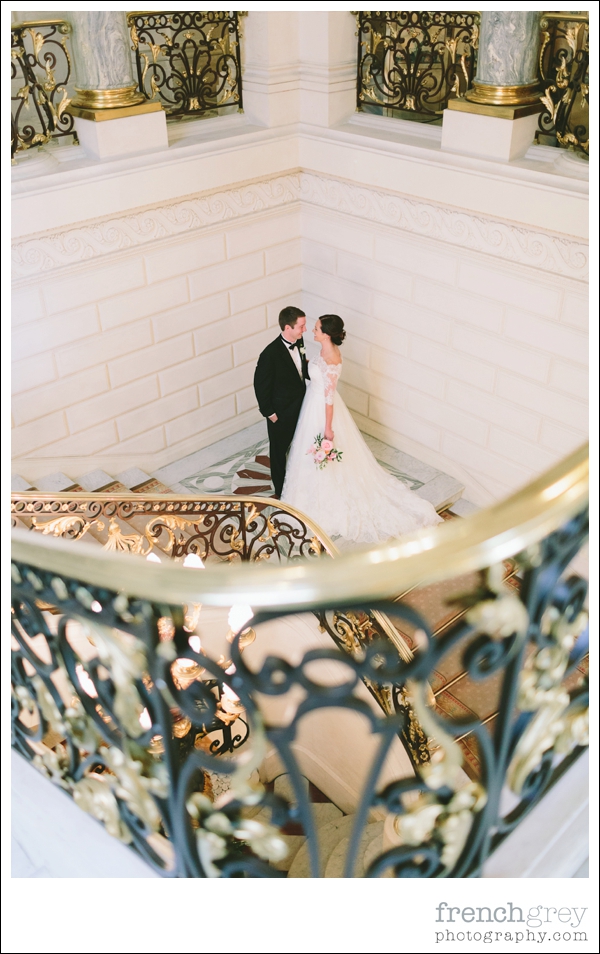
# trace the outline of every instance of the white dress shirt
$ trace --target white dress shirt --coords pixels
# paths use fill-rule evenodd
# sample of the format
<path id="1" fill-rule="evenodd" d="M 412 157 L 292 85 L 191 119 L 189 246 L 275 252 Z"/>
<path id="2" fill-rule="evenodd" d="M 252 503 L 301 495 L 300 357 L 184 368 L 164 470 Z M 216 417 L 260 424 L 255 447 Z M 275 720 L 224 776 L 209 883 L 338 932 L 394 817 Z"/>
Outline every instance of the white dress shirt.
<path id="1" fill-rule="evenodd" d="M 290 348 L 289 346 L 293 343 L 288 341 L 281 335 L 282 340 L 288 349 L 293 360 L 296 365 L 299 374 L 302 379 L 303 377 L 302 360 L 300 352 L 298 347 Z"/>

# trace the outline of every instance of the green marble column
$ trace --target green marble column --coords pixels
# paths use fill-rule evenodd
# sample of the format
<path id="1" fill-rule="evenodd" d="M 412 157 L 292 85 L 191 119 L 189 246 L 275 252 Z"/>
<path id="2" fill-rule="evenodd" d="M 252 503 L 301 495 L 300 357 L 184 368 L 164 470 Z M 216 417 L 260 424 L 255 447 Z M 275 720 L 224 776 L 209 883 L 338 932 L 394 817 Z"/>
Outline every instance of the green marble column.
<path id="1" fill-rule="evenodd" d="M 69 16 L 73 29 L 72 36 L 77 95 L 72 106 L 89 110 L 130 107 L 144 102 L 144 96 L 138 91 L 133 72 L 130 36 L 125 13 L 112 11 L 86 12 L 72 11 Z"/>
<path id="2" fill-rule="evenodd" d="M 500 106 L 521 106 L 539 102 L 538 58 L 540 41 L 539 25 L 541 14 L 537 12 L 485 11 L 481 13 L 481 22 L 476 76 L 472 88 L 466 95 L 467 100 L 476 103 Z"/>

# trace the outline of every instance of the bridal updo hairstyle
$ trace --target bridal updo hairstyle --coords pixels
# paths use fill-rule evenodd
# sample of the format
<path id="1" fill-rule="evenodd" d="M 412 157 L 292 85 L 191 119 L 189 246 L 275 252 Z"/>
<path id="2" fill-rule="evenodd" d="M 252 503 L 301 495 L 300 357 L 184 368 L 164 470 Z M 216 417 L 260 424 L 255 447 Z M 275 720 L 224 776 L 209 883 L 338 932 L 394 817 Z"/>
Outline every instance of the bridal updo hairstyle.
<path id="1" fill-rule="evenodd" d="M 324 315 L 319 318 L 321 325 L 321 332 L 329 336 L 333 344 L 340 346 L 346 337 L 343 320 L 337 315 Z"/>

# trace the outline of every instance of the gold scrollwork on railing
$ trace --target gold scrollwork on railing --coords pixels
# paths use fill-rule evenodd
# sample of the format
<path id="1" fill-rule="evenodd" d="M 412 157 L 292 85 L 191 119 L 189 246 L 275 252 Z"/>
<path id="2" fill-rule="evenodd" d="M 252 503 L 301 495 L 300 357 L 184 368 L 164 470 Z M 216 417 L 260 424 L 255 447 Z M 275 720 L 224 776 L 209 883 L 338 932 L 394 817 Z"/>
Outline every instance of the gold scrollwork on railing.
<path id="1" fill-rule="evenodd" d="M 67 536 L 74 540 L 81 539 L 93 524 L 99 532 L 104 529 L 104 523 L 101 521 L 87 521 L 81 516 L 70 516 L 58 517 L 42 522 L 35 515 L 32 519 L 32 527 L 46 535 L 51 534 L 56 537 Z"/>
<path id="2" fill-rule="evenodd" d="M 572 699 L 563 682 L 569 662 L 569 657 L 578 637 L 588 626 L 588 613 L 582 610 L 574 614 L 570 605 L 567 614 L 551 604 L 546 610 L 541 620 L 541 632 L 547 641 L 526 662 L 520 676 L 517 705 L 521 711 L 532 713 L 532 718 L 518 742 L 508 769 L 507 780 L 514 793 L 521 794 L 527 779 L 540 764 L 545 753 L 552 750 L 558 754 L 566 754 L 577 745 L 588 745 L 589 717 L 587 704 L 581 705 Z"/>
<path id="3" fill-rule="evenodd" d="M 425 121 L 440 117 L 450 97 L 462 98 L 470 86 L 474 74 L 475 58 L 479 35 L 479 14 L 475 12 L 363 11 L 356 13 L 358 44 L 358 70 L 357 109 L 371 104 L 387 110 L 408 112 Z"/>
<path id="4" fill-rule="evenodd" d="M 157 11 L 153 12 L 128 12 L 127 17 L 137 70 L 139 91 L 148 99 L 159 100 L 169 115 L 179 116 L 209 112 L 230 105 L 236 105 L 242 110 L 242 78 L 240 44 L 241 35 L 240 18 L 246 14 L 235 11 Z"/>
<path id="5" fill-rule="evenodd" d="M 549 136 L 559 144 L 587 155 L 589 150 L 589 13 L 549 12 L 543 14 L 540 24 L 541 30 L 541 42 L 539 58 L 540 76 L 545 89 L 541 98 L 544 108 L 540 115 L 538 137 L 542 142 Z"/>
<path id="6" fill-rule="evenodd" d="M 179 560 L 194 552 L 203 559 L 225 561 L 265 561 L 337 553 L 336 547 L 310 519 L 282 503 L 268 498 L 254 497 L 248 500 L 239 496 L 201 497 L 188 498 L 178 495 L 102 494 L 66 493 L 53 495 L 31 492 L 13 495 L 11 506 L 13 515 L 21 522 L 42 534 L 79 539 L 85 534 L 95 537 L 107 550 L 129 552 L 146 555 L 153 549 Z"/>
<path id="7" fill-rule="evenodd" d="M 11 24 L 11 76 L 13 111 L 11 117 L 11 155 L 47 143 L 50 139 L 71 135 L 75 137 L 73 118 L 66 111 L 71 101 L 67 88 L 71 78 L 72 65 L 67 40 L 71 30 L 69 23 L 58 18 Z"/>

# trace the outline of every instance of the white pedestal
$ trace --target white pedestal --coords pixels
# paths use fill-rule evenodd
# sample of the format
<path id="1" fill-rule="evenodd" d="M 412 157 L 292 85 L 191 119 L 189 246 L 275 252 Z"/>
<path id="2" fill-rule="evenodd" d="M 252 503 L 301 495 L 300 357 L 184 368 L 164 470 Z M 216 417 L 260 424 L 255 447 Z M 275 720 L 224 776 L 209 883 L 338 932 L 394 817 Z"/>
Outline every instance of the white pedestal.
<path id="1" fill-rule="evenodd" d="M 501 161 L 509 161 L 522 158 L 533 142 L 538 122 L 538 112 L 514 119 L 504 118 L 446 109 L 443 116 L 442 139 L 441 146 L 442 150 Z"/>
<path id="2" fill-rule="evenodd" d="M 99 159 L 105 159 L 169 147 L 165 111 L 159 111 L 102 121 L 96 121 L 75 117 L 75 128 L 81 145 L 89 156 Z"/>

